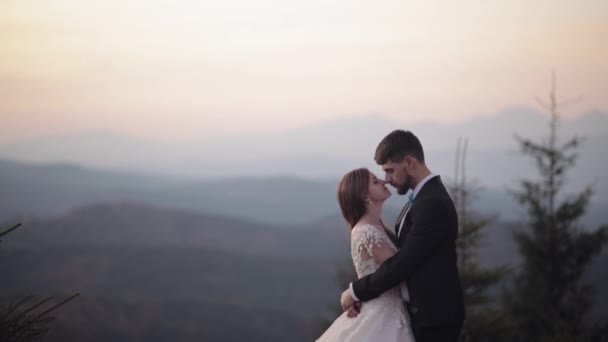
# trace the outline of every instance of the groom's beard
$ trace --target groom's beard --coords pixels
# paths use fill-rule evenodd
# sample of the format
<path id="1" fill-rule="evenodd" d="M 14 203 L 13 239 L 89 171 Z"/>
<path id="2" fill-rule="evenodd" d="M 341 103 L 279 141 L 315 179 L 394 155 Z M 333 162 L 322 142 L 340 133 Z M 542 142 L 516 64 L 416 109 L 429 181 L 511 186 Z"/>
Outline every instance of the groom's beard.
<path id="1" fill-rule="evenodd" d="M 409 184 L 405 184 L 403 185 L 397 185 L 396 188 L 398 194 L 400 195 L 404 195 L 408 192 L 410 188 Z"/>
<path id="2" fill-rule="evenodd" d="M 408 176 L 403 184 L 396 184 L 395 187 L 399 195 L 405 195 L 411 188 L 412 190 L 412 178 Z"/>

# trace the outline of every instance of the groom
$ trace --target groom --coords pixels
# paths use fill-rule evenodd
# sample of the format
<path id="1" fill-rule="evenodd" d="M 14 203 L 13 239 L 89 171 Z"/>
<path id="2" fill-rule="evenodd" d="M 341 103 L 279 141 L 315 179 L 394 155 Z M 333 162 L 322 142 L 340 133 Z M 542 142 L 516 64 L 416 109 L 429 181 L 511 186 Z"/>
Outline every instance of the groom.
<path id="1" fill-rule="evenodd" d="M 342 294 L 341 301 L 342 308 L 349 311 L 349 316 L 357 315 L 358 301 L 363 302 L 376 298 L 384 292 L 399 285 L 405 281 L 409 291 L 402 291 L 402 296 L 411 318 L 411 326 L 417 342 L 436 341 L 457 341 L 463 324 L 464 316 L 464 308 L 463 295 L 458 271 L 455 244 L 458 234 L 458 219 L 454 205 L 438 175 L 432 174 L 425 164 L 423 148 L 417 137 L 409 131 L 395 130 L 385 137 L 376 148 L 375 162 L 381 166 L 386 175 L 385 181 L 396 188 L 398 194 L 403 195 L 411 189 L 412 193 L 396 222 L 395 229 L 400 250 L 392 257 L 386 260 L 376 272 L 351 283 L 349 289 Z"/>

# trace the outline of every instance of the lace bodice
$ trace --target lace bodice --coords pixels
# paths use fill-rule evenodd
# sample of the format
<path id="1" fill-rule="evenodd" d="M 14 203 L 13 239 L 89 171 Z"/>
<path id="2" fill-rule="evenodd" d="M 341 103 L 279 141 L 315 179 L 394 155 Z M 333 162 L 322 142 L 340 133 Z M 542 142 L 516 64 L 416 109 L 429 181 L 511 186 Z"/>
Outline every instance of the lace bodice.
<path id="1" fill-rule="evenodd" d="M 351 230 L 351 254 L 356 271 L 359 278 L 366 276 L 376 271 L 383 261 L 381 255 L 385 258 L 392 255 L 397 252 L 397 248 L 393 244 L 385 231 L 370 224 L 358 224 Z M 382 311 L 388 310 L 394 319 L 389 320 L 399 326 L 403 326 L 408 318 L 403 306 L 400 288 L 396 287 L 385 292 L 375 299 L 369 302 L 363 303 L 370 315 L 375 315 Z M 403 286 L 405 291 L 407 291 L 404 284 Z"/>
<path id="2" fill-rule="evenodd" d="M 394 254 L 397 250 L 397 249 L 388 237 L 386 232 L 369 224 L 358 224 L 351 230 L 351 254 L 356 271 L 359 278 L 363 277 L 376 271 L 380 264 L 374 259 L 373 248 L 390 248 Z"/>

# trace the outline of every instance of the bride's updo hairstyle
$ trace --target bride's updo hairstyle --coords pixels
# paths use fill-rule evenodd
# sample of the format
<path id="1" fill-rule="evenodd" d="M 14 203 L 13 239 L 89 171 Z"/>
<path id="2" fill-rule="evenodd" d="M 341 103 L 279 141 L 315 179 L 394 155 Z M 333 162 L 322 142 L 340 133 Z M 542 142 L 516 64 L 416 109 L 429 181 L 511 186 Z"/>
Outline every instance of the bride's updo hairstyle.
<path id="1" fill-rule="evenodd" d="M 342 177 L 337 187 L 337 199 L 343 216 L 349 226 L 351 230 L 355 225 L 366 213 L 365 198 L 368 192 L 370 173 L 367 168 L 360 168 L 349 172 Z"/>

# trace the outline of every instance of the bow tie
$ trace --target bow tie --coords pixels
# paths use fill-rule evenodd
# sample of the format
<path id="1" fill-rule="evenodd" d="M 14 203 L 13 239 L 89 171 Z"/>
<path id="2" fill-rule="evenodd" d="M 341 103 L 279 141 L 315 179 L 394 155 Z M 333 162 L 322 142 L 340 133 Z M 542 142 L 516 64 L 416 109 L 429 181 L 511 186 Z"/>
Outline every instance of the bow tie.
<path id="1" fill-rule="evenodd" d="M 408 203 L 411 205 L 413 203 L 414 197 L 413 192 L 411 192 L 407 195 Z"/>

